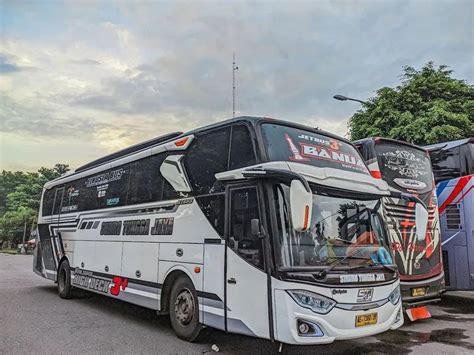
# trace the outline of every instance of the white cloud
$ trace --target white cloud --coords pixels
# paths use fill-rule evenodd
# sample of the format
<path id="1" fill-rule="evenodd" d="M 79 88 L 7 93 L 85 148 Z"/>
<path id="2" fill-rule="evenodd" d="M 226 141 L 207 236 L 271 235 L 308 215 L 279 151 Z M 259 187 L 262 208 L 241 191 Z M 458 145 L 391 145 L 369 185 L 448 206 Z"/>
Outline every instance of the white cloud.
<path id="1" fill-rule="evenodd" d="M 8 29 L 0 46 L 0 53 L 9 59 L 1 81 L 0 130 L 27 147 L 29 140 L 34 139 L 56 144 L 58 151 L 69 151 L 70 138 L 76 147 L 84 146 L 83 161 L 136 142 L 175 130 L 184 130 L 230 117 L 231 111 L 232 50 L 237 51 L 237 110 L 239 114 L 259 115 L 292 120 L 344 135 L 348 117 L 359 108 L 359 104 L 337 102 L 331 98 L 336 93 L 367 99 L 381 86 L 395 86 L 403 65 L 419 66 L 430 60 L 452 66 L 457 77 L 473 81 L 472 46 L 473 10 L 472 2 L 459 0 L 454 7 L 452 2 L 345 1 L 291 2 L 152 2 L 140 3 L 132 2 L 106 3 L 66 3 L 60 10 L 63 17 L 56 18 L 37 6 L 29 10 L 28 24 L 43 24 L 37 28 Z M 18 156 L 27 165 L 46 160 L 45 153 L 51 151 L 37 144 L 28 157 Z M 2 155 L 16 155 L 10 137 L 9 144 L 2 148 Z M 79 162 L 82 153 L 80 148 L 70 161 Z"/>

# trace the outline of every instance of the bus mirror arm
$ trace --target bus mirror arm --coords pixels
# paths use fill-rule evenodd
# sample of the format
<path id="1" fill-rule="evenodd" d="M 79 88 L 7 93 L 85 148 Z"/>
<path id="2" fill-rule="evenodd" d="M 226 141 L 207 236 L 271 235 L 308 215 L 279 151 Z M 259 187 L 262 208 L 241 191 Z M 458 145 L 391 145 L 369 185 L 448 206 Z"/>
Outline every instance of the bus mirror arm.
<path id="1" fill-rule="evenodd" d="M 263 226 L 261 226 L 260 220 L 256 218 L 252 219 L 251 220 L 251 235 L 260 238 L 264 238 L 265 236 L 265 232 L 263 228 Z"/>
<path id="2" fill-rule="evenodd" d="M 279 169 L 261 169 L 255 168 L 257 169 L 250 169 L 242 171 L 242 176 L 246 178 L 268 178 L 266 179 L 272 178 L 290 184 L 292 180 L 297 180 L 301 182 L 308 193 L 311 193 L 311 189 L 307 180 L 301 175 L 297 173 L 290 171 Z"/>
<path id="3" fill-rule="evenodd" d="M 290 171 L 278 169 L 250 169 L 242 172 L 243 177 L 248 178 L 270 178 L 281 181 L 290 185 L 290 213 L 293 229 L 299 232 L 303 232 L 310 228 L 313 202 L 313 194 L 308 182 L 303 176 L 297 173 Z"/>

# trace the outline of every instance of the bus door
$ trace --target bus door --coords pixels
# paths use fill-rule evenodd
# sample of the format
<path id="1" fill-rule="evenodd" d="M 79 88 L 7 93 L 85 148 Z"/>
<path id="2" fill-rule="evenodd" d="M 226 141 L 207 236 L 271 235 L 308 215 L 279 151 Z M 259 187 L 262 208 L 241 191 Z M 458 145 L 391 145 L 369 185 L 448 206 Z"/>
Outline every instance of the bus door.
<path id="1" fill-rule="evenodd" d="M 269 230 L 265 225 L 265 219 L 262 212 L 262 205 L 260 197 L 262 193 L 261 189 L 254 185 L 243 184 L 227 186 L 226 193 L 226 246 L 225 297 L 225 309 L 226 331 L 266 338 L 270 338 L 267 273 L 265 272 L 264 251 L 264 243 L 265 239 L 253 234 L 251 228 L 251 219 L 258 219 L 265 230 Z"/>

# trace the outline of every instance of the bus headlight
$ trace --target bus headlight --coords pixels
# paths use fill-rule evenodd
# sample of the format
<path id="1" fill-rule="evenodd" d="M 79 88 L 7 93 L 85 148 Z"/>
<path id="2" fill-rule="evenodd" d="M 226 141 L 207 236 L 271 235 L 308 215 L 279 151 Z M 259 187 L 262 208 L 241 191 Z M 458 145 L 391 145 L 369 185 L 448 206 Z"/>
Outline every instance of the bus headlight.
<path id="1" fill-rule="evenodd" d="M 388 298 L 393 305 L 395 305 L 399 302 L 401 295 L 400 291 L 400 287 L 398 285 L 397 288 L 391 292 L 391 293 Z"/>
<path id="2" fill-rule="evenodd" d="M 317 294 L 304 290 L 286 290 L 296 303 L 302 307 L 310 309 L 316 313 L 323 314 L 327 314 L 337 303 L 333 300 L 324 296 Z"/>

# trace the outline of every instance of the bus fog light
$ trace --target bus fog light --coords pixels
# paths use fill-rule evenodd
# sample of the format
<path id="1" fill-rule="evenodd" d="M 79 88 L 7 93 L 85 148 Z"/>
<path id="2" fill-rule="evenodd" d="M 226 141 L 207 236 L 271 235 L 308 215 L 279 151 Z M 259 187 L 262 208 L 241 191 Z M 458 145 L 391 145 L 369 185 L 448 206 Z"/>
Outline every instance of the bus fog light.
<path id="1" fill-rule="evenodd" d="M 308 324 L 303 322 L 301 322 L 298 327 L 299 332 L 302 334 L 307 334 L 309 332 L 310 328 Z"/>
<path id="2" fill-rule="evenodd" d="M 333 300 L 324 296 L 317 294 L 304 290 L 287 290 L 287 291 L 296 303 L 302 307 L 307 308 L 311 310 L 316 313 L 323 314 L 328 314 L 337 303 Z"/>
<path id="3" fill-rule="evenodd" d="M 316 324 L 315 323 L 299 319 L 298 319 L 297 323 L 298 333 L 299 336 L 307 336 L 320 337 L 324 336 L 324 334 L 320 327 Z"/>

